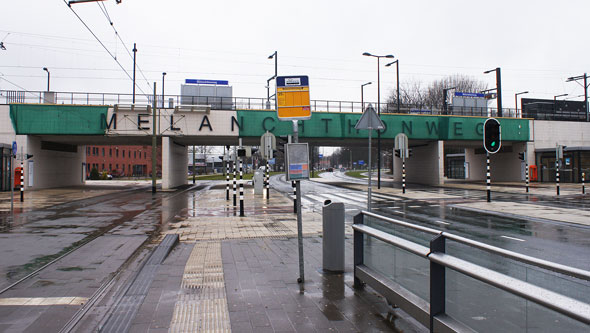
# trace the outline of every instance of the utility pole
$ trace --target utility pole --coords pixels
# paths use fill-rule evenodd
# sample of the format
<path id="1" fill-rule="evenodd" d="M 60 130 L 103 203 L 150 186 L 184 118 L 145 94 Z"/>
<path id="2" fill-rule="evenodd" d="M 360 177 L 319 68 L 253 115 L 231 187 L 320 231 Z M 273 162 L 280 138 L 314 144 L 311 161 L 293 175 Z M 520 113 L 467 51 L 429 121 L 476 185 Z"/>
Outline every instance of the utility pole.
<path id="1" fill-rule="evenodd" d="M 571 77 L 566 80 L 566 82 L 570 82 L 574 81 L 583 80 L 584 96 L 584 104 L 586 115 L 586 121 L 590 123 L 590 113 L 588 107 L 589 106 L 588 101 L 588 87 L 589 85 L 587 81 L 588 77 L 587 73 L 582 74 L 584 75 L 573 77 Z"/>
<path id="2" fill-rule="evenodd" d="M 136 55 L 137 51 L 138 51 L 136 47 L 136 43 L 134 43 L 133 54 L 134 54 L 133 57 L 133 104 L 135 104 L 135 99 L 136 83 Z M 155 88 L 154 89 L 154 97 L 155 95 Z M 154 85 L 155 86 L 155 82 Z"/>
<path id="3" fill-rule="evenodd" d="M 157 144 L 156 121 L 156 109 L 157 105 L 156 94 L 156 82 L 154 82 L 153 87 L 153 99 L 152 130 L 153 128 L 152 135 L 152 194 L 156 194 L 156 188 L 157 166 Z M 134 72 L 134 80 L 135 78 L 135 70 Z M 135 93 L 134 95 L 134 103 L 135 101 Z M 135 91 L 135 84 L 134 86 L 134 93 Z M 136 51 L 135 48 L 134 46 L 134 51 Z"/>

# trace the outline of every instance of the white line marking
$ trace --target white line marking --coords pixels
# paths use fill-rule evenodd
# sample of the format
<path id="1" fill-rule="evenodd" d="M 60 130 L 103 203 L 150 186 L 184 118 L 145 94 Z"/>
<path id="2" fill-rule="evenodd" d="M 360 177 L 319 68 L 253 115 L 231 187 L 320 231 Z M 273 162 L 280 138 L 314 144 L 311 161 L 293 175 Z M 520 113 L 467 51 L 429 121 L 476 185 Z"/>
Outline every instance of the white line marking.
<path id="1" fill-rule="evenodd" d="M 437 223 L 445 225 L 450 225 L 451 223 L 446 222 L 438 220 L 434 222 Z"/>
<path id="2" fill-rule="evenodd" d="M 500 237 L 513 240 L 518 241 L 524 242 L 525 240 L 513 237 L 507 236 L 502 235 L 501 237 L 500 235 Z"/>
<path id="3" fill-rule="evenodd" d="M 437 204 L 431 204 L 430 206 L 432 207 L 439 206 L 441 205 Z"/>
<path id="4" fill-rule="evenodd" d="M 423 206 L 418 205 L 411 205 L 407 207 L 410 208 L 419 208 Z"/>

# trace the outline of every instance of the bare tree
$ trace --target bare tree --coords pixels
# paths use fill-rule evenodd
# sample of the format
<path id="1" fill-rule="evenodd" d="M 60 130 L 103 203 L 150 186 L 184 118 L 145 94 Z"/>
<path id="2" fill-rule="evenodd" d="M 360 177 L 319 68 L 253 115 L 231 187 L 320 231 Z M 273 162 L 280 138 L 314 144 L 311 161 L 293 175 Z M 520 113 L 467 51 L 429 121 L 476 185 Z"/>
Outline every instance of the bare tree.
<path id="1" fill-rule="evenodd" d="M 455 74 L 432 82 L 428 87 L 424 88 L 422 82 L 414 79 L 400 83 L 400 103 L 403 107 L 399 111 L 406 114 L 410 109 L 415 108 L 419 109 L 432 108 L 442 108 L 443 102 L 443 89 L 456 87 L 455 91 L 468 92 L 478 92 L 487 89 L 487 84 L 481 81 L 478 81 L 465 75 L 459 74 Z M 394 89 L 390 94 L 387 100 L 387 112 L 396 112 L 397 108 L 397 91 Z"/>

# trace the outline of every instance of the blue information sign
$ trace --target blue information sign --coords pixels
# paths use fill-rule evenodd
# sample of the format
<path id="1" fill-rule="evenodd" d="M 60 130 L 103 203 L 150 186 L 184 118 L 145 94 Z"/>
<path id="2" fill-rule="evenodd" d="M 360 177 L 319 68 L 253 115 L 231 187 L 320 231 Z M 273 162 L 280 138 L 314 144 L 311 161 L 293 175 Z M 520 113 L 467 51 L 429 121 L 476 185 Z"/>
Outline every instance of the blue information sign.
<path id="1" fill-rule="evenodd" d="M 455 92 L 455 96 L 472 97 L 485 97 L 485 94 L 481 93 L 475 93 L 459 92 Z"/>
<path id="2" fill-rule="evenodd" d="M 15 155 L 17 154 L 17 143 L 18 142 L 14 141 L 12 143 L 12 154 Z"/>
<path id="3" fill-rule="evenodd" d="M 227 85 L 230 83 L 226 80 L 213 80 L 193 79 L 186 79 L 185 82 L 187 84 L 195 84 L 214 85 Z"/>
<path id="4" fill-rule="evenodd" d="M 275 158 L 271 159 L 268 160 L 268 161 L 270 165 L 274 165 L 275 163 Z"/>
<path id="5" fill-rule="evenodd" d="M 319 158 L 323 158 L 323 154 L 319 154 Z"/>
<path id="6" fill-rule="evenodd" d="M 365 164 L 364 160 L 359 160 L 358 163 L 360 165 L 364 165 Z"/>

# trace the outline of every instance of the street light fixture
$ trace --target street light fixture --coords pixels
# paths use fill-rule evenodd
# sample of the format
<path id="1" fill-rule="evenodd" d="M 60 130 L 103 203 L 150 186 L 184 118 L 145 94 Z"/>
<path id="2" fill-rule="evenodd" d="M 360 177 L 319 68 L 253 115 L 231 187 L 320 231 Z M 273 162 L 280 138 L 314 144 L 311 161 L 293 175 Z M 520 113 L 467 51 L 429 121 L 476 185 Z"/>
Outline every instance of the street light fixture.
<path id="1" fill-rule="evenodd" d="M 364 86 L 372 84 L 372 82 L 368 82 L 361 85 L 361 108 L 362 110 L 360 111 L 364 111 L 364 98 L 363 91 Z"/>
<path id="2" fill-rule="evenodd" d="M 519 116 L 518 107 L 517 96 L 522 94 L 526 94 L 530 92 L 528 91 L 523 91 L 525 92 L 520 92 L 515 94 L 515 102 L 516 116 L 520 118 Z"/>
<path id="3" fill-rule="evenodd" d="M 377 58 L 378 90 L 378 99 L 377 103 L 378 109 L 378 114 L 380 117 L 380 104 L 381 106 L 380 97 L 380 58 L 394 58 L 392 54 L 380 56 L 381 55 L 374 55 L 365 51 L 362 55 Z M 377 148 L 378 180 L 377 185 L 380 190 L 381 171 L 380 173 L 381 167 L 381 131 L 377 131 L 378 137 Z"/>
<path id="4" fill-rule="evenodd" d="M 556 107 L 556 102 L 558 97 L 563 97 L 569 95 L 566 93 L 564 94 L 562 94 L 554 96 L 554 112 L 556 112 L 557 106 Z"/>
<path id="5" fill-rule="evenodd" d="M 585 72 L 583 75 L 574 77 L 569 77 L 566 81 L 566 82 L 570 82 L 574 81 L 583 80 L 584 96 L 584 105 L 586 113 L 586 122 L 590 121 L 590 111 L 588 107 L 588 87 L 590 84 L 588 84 L 588 77 L 589 77 Z M 578 84 L 580 84 L 579 81 Z"/>
<path id="6" fill-rule="evenodd" d="M 47 90 L 49 93 L 50 89 L 50 72 L 47 67 L 43 67 L 43 70 L 47 72 L 48 76 L 47 83 Z"/>
<path id="7" fill-rule="evenodd" d="M 483 72 L 486 74 L 496 71 L 496 78 L 497 106 L 497 113 L 498 117 L 502 117 L 502 101 L 501 82 L 501 70 L 498 66 L 497 68 Z"/>
<path id="8" fill-rule="evenodd" d="M 388 67 L 395 63 L 396 65 L 396 75 L 397 93 L 396 91 L 397 97 L 397 112 L 399 115 L 400 111 L 400 102 L 399 75 L 399 59 L 385 65 L 387 67 Z"/>

